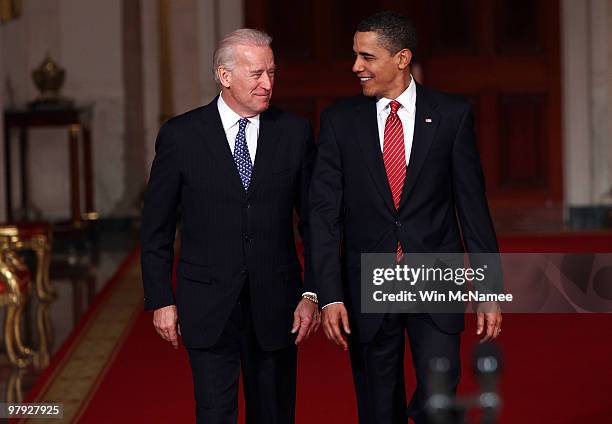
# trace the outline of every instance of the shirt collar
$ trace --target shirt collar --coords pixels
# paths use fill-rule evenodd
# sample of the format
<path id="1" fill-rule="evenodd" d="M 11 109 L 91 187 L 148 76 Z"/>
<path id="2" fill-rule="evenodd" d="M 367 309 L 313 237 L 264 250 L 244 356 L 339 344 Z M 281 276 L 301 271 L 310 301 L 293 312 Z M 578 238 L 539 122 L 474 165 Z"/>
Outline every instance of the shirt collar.
<path id="1" fill-rule="evenodd" d="M 410 113 L 414 112 L 416 104 L 416 85 L 414 79 L 411 74 L 411 81 L 409 85 L 396 99 L 402 106 L 404 108 Z M 377 113 L 379 114 L 387 108 L 393 99 L 389 99 L 384 97 L 379 99 L 376 103 Z"/>
<path id="2" fill-rule="evenodd" d="M 243 118 L 232 110 L 223 99 L 222 95 L 219 94 L 217 105 L 221 120 L 224 131 L 226 132 L 235 125 L 237 125 L 239 120 Z M 259 130 L 260 114 L 251 117 L 247 118 L 250 124 L 254 125 Z"/>

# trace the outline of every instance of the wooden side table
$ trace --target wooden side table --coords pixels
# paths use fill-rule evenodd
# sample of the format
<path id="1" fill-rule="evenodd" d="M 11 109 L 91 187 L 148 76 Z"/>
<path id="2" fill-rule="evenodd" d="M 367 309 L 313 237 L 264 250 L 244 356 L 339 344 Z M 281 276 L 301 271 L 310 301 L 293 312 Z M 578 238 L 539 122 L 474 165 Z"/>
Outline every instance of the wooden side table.
<path id="1" fill-rule="evenodd" d="M 28 109 L 18 110 L 5 110 L 4 115 L 5 135 L 4 133 L 6 198 L 7 218 L 9 222 L 13 221 L 12 189 L 11 136 L 11 130 L 15 129 L 19 130 L 19 152 L 20 188 L 21 205 L 26 215 L 29 210 L 27 161 L 28 149 L 28 129 L 36 127 L 64 127 L 68 128 L 69 168 L 71 203 L 71 223 L 75 226 L 80 226 L 82 219 L 95 217 L 93 198 L 93 181 L 91 131 L 92 106 L 81 106 L 83 107 L 32 110 Z M 83 171 L 85 203 L 84 208 L 85 214 L 82 213 L 80 186 L 80 164 L 79 143 L 82 139 L 83 149 Z"/>

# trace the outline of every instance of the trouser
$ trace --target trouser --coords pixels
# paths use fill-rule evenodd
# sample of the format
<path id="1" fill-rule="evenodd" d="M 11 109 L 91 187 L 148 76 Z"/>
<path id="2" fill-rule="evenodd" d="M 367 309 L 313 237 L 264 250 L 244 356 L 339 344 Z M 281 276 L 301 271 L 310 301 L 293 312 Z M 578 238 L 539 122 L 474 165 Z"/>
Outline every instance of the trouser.
<path id="1" fill-rule="evenodd" d="M 460 333 L 448 334 L 439 329 L 428 314 L 386 314 L 380 329 L 372 340 L 366 343 L 361 343 L 357 340 L 352 340 L 349 345 L 352 369 L 358 405 L 359 424 L 406 424 L 409 416 L 416 424 L 428 423 L 425 407 L 427 398 L 429 365 L 432 358 L 445 357 L 449 362 L 448 389 L 454 396 L 460 377 Z M 405 389 L 404 372 L 405 332 L 408 335 L 416 377 L 417 385 L 409 405 L 407 406 Z"/>
<path id="2" fill-rule="evenodd" d="M 192 372 L 196 405 L 196 423 L 211 424 L 236 424 L 238 415 L 238 393 L 240 370 L 242 369 L 247 424 L 294 424 L 297 349 L 294 345 L 275 351 L 265 351 L 259 346 L 252 321 L 248 296 L 243 293 L 235 306 L 223 332 L 219 340 L 213 347 L 205 349 L 188 349 Z"/>

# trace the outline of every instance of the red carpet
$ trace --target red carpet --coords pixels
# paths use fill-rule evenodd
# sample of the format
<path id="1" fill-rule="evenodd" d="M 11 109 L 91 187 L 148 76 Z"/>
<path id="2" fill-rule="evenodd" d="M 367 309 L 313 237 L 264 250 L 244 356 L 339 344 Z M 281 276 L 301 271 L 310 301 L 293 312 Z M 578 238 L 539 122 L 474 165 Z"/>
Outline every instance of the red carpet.
<path id="1" fill-rule="evenodd" d="M 504 316 L 504 332 L 500 342 L 503 353 L 504 371 L 501 388 L 504 404 L 501 423 L 612 423 L 612 315 L 579 314 L 519 315 Z M 163 423 L 168 422 L 194 422 L 192 386 L 186 352 L 182 349 L 175 351 L 157 336 L 152 326 L 150 313 L 142 313 L 137 319 L 81 417 L 83 423 L 131 422 Z M 299 358 L 297 424 L 325 423 L 352 424 L 357 422 L 354 395 L 348 358 L 346 354 L 329 344 L 320 332 L 301 348 Z M 506 237 L 501 240 L 502 250 L 535 252 L 552 251 L 612 251 L 612 234 L 594 234 Z M 460 393 L 472 392 L 478 387 L 471 373 L 471 352 L 476 341 L 474 316 L 467 316 L 467 330 L 463 334 L 462 354 L 463 368 Z M 407 382 L 409 393 L 414 384 L 412 372 L 408 371 Z"/>

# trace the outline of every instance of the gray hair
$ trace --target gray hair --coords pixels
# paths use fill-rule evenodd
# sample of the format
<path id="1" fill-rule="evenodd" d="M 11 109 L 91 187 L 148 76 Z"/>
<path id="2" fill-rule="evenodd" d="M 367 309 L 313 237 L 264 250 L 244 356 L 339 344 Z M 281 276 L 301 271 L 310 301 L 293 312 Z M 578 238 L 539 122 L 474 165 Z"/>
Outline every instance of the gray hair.
<path id="1" fill-rule="evenodd" d="M 262 31 L 248 28 L 242 28 L 234 31 L 226 35 L 219 43 L 214 53 L 213 60 L 213 75 L 216 83 L 220 83 L 218 72 L 219 66 L 231 71 L 235 66 L 235 46 L 240 45 L 264 47 L 269 47 L 272 41 L 272 37 Z"/>

